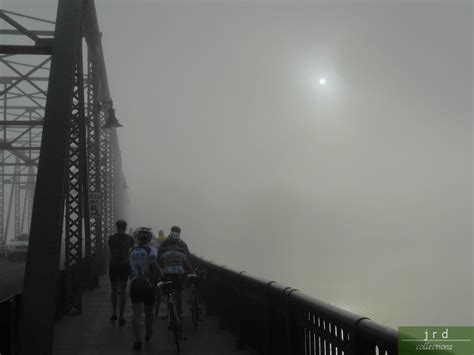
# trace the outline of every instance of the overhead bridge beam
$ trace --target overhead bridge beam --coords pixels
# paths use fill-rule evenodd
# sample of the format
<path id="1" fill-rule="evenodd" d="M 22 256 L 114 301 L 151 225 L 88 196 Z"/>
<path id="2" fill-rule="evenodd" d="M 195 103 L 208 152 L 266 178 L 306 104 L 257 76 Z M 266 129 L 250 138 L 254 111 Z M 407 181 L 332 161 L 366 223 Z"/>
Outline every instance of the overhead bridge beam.
<path id="1" fill-rule="evenodd" d="M 26 161 L 28 162 L 10 163 L 0 163 L 0 168 L 1 166 L 8 167 L 13 167 L 18 166 L 22 167 L 29 166 L 37 166 L 37 163 L 33 161 Z"/>
<path id="2" fill-rule="evenodd" d="M 7 108 L 9 110 L 23 110 L 32 111 L 32 112 L 36 110 L 44 110 L 44 107 L 40 106 L 34 106 L 16 105 L 8 105 Z M 0 107 L 0 112 L 4 113 L 3 112 L 3 107 Z"/>
<path id="3" fill-rule="evenodd" d="M 12 146 L 1 144 L 0 145 L 0 150 L 2 149 L 10 151 L 28 151 L 32 150 L 39 151 L 40 149 L 40 147 L 38 146 L 34 147 L 20 146 L 22 147 L 16 146 Z"/>
<path id="4" fill-rule="evenodd" d="M 11 144 L 10 142 L 6 142 L 1 139 L 0 140 L 0 149 L 6 150 L 11 152 L 14 156 L 18 157 L 20 160 L 24 162 L 25 163 L 17 162 L 16 163 L 23 165 L 23 164 L 36 166 L 37 164 L 37 160 L 35 159 L 31 159 L 29 156 L 18 149 L 11 149 Z M 2 165 L 4 164 L 8 164 L 6 163 L 2 163 Z M 32 149 L 27 149 L 30 150 Z M 4 165 L 7 166 L 9 165 Z"/>
<path id="5" fill-rule="evenodd" d="M 31 120 L 33 121 L 0 121 L 0 126 L 18 127 L 31 126 L 31 127 L 38 126 L 42 126 L 44 122 L 42 121 L 35 121 Z"/>
<path id="6" fill-rule="evenodd" d="M 19 80 L 22 79 L 20 76 L 1 76 L 0 79 L 0 83 L 5 84 L 11 83 Z M 47 77 L 37 77 L 29 76 L 27 77 L 28 81 L 34 81 L 38 82 L 39 81 L 46 82 L 50 79 Z"/>
<path id="7" fill-rule="evenodd" d="M 29 32 L 37 36 L 48 36 L 53 37 L 54 35 L 54 31 L 36 30 L 29 30 Z M 10 29 L 0 29 L 0 35 L 20 35 L 24 36 L 24 33 L 18 30 Z"/>
<path id="8" fill-rule="evenodd" d="M 13 54 L 36 55 L 52 55 L 52 47 L 49 45 L 40 45 L 36 46 L 26 45 L 0 45 L 0 54 Z"/>
<path id="9" fill-rule="evenodd" d="M 36 173 L 31 174 L 27 173 L 7 173 L 2 175 L 4 177 L 21 177 L 36 176 Z"/>

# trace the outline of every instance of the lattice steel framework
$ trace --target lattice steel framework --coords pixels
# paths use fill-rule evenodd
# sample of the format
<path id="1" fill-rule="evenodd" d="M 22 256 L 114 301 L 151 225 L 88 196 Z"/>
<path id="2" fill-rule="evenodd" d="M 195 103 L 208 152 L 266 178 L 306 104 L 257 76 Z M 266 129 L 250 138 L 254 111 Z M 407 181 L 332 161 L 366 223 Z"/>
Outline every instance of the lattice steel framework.
<path id="1" fill-rule="evenodd" d="M 98 192 L 101 196 L 101 218 L 97 219 L 92 216 L 90 218 L 90 251 L 93 269 L 93 275 L 97 275 L 100 271 L 104 272 L 106 268 L 105 259 L 106 252 L 104 236 L 110 235 L 114 231 L 115 211 L 119 207 L 115 204 L 114 191 L 116 177 L 113 166 L 117 158 L 113 152 L 118 141 L 114 142 L 111 137 L 116 136 L 115 130 L 102 129 L 108 117 L 108 109 L 112 106 L 101 42 L 101 34 L 99 30 L 95 8 L 91 6 L 86 9 L 85 24 L 87 30 L 85 34 L 88 51 L 88 83 L 87 87 L 88 107 L 88 132 L 87 136 L 88 144 L 89 192 Z"/>
<path id="2" fill-rule="evenodd" d="M 15 166 L 15 172 L 13 177 L 12 178 L 13 189 L 14 195 L 14 226 L 15 236 L 19 235 L 20 233 L 20 177 L 19 160 L 17 156 L 15 160 L 15 161 L 18 165 Z"/>
<path id="3" fill-rule="evenodd" d="M 100 153 L 101 159 L 104 163 L 101 167 L 102 184 L 101 189 L 104 194 L 103 204 L 102 208 L 104 212 L 103 216 L 104 226 L 104 231 L 107 236 L 113 230 L 114 212 L 114 178 L 115 176 L 114 171 L 113 150 L 111 133 L 103 130 L 100 148 Z M 101 114 L 101 122 L 105 123 L 105 114 Z"/>
<path id="4" fill-rule="evenodd" d="M 81 62 L 76 62 L 75 77 L 75 82 L 73 96 L 72 113 L 69 130 L 68 164 L 66 194 L 66 268 L 71 267 L 83 258 L 83 233 L 82 229 L 83 225 L 83 207 L 82 200 L 83 196 L 82 185 L 82 177 L 80 171 L 81 166 L 80 155 L 81 144 L 80 127 L 83 123 L 84 119 L 83 114 L 83 107 L 84 103 L 80 94 L 82 88 L 80 85 L 82 74 Z"/>
<path id="5" fill-rule="evenodd" d="M 87 91 L 87 140 L 88 160 L 87 162 L 89 170 L 89 191 L 93 193 L 101 193 L 101 180 L 100 169 L 101 163 L 100 156 L 101 126 L 99 110 L 100 106 L 99 97 L 99 70 L 97 60 L 97 42 L 92 39 L 88 39 L 88 68 Z M 102 237 L 102 232 L 103 218 L 98 218 L 94 216 L 89 217 L 90 235 L 90 253 L 92 264 L 92 283 L 97 284 L 97 277 L 101 270 L 100 261 L 102 258 L 102 250 L 103 246 Z"/>
<path id="6" fill-rule="evenodd" d="M 33 30 L 15 20 L 15 16 L 29 21 L 29 25 L 41 19 L 0 10 L 0 19 L 14 29 L 0 29 L 0 34 L 16 37 L 9 42 L 0 44 L 0 61 L 8 70 L 8 76 L 0 77 L 3 88 L 0 94 L 3 105 L 0 141 L 0 230 L 1 242 L 5 240 L 8 223 L 13 218 L 15 235 L 30 227 L 30 238 L 20 319 L 22 354 L 50 353 L 54 320 L 57 310 L 68 312 L 82 312 L 81 293 L 83 288 L 97 285 L 98 275 L 105 270 L 104 240 L 113 230 L 115 220 L 123 209 L 116 204 L 128 200 L 115 194 L 127 193 L 116 180 L 123 180 L 120 161 L 117 135 L 114 129 L 103 129 L 111 102 L 98 24 L 93 0 L 59 0 L 56 22 L 41 20 L 44 24 L 55 25 L 54 31 L 42 28 Z M 90 194 L 100 201 L 91 215 Z M 11 56 L 24 56 L 25 60 L 11 60 Z M 64 245 L 64 260 L 61 261 L 61 245 Z M 59 269 L 63 264 L 65 268 L 60 277 Z M 37 320 L 41 320 L 41 326 L 37 327 Z M 4 210 L 8 200 L 9 210 Z"/>
<path id="7" fill-rule="evenodd" d="M 2 10 L 0 10 L 0 26 L 9 27 L 0 29 L 2 37 L 2 50 L 0 56 L 0 84 L 2 88 L 0 92 L 1 105 L 0 110 L 2 118 L 0 124 L 0 245 L 22 233 L 27 233 L 29 224 L 27 211 L 31 210 L 32 198 L 27 197 L 32 195 L 35 181 L 35 175 L 39 153 L 47 89 L 49 66 L 51 58 L 51 41 L 53 34 L 51 29 L 53 22 Z M 28 30 L 24 23 L 35 26 L 42 26 L 43 30 Z M 35 45 L 25 45 L 33 41 Z M 7 205 L 4 201 L 11 201 Z"/>
<path id="8" fill-rule="evenodd" d="M 4 239 L 4 199 L 5 193 L 4 195 L 5 190 L 4 188 L 5 184 L 4 180 L 5 166 L 2 164 L 0 164 L 0 175 L 1 179 L 0 184 L 0 243 L 4 243 L 6 239 L 5 237 Z M 0 150 L 0 161 L 4 161 L 5 156 L 5 152 L 4 150 Z"/>

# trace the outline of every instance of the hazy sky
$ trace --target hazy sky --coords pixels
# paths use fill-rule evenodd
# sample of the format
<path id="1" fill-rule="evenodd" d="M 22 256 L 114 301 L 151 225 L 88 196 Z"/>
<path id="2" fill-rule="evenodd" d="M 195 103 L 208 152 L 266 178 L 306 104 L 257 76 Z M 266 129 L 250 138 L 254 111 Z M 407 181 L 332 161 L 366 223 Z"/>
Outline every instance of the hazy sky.
<path id="1" fill-rule="evenodd" d="M 118 118 L 126 126 L 119 130 L 124 170 L 127 177 L 132 208 L 131 225 L 150 225 L 156 230 L 178 224 L 193 251 L 214 261 L 301 289 L 319 299 L 336 304 L 391 326 L 402 324 L 473 324 L 472 162 L 473 6 L 472 1 L 347 1 L 343 2 L 203 1 L 98 1 L 97 6 L 111 90 Z M 3 8 L 54 18 L 54 2 L 3 1 Z M 328 81 L 324 87 L 317 83 L 322 76 Z"/>

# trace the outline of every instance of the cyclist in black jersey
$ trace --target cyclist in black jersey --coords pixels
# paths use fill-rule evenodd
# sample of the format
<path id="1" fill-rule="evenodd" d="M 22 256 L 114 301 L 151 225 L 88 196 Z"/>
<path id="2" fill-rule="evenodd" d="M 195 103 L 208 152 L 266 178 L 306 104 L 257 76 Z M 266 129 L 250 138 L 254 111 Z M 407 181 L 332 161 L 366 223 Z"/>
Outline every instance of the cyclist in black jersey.
<path id="1" fill-rule="evenodd" d="M 158 251 L 158 263 L 163 268 L 164 278 L 165 281 L 173 281 L 175 292 L 176 290 L 176 298 L 177 310 L 180 316 L 182 312 L 182 293 L 186 274 L 192 272 L 193 268 L 189 260 L 190 252 L 185 242 L 181 240 L 180 236 L 181 230 L 178 226 L 172 226 L 170 235 L 167 240 L 163 242 Z"/>
<path id="2" fill-rule="evenodd" d="M 125 293 L 129 272 L 128 254 L 129 250 L 133 245 L 134 241 L 133 237 L 125 233 L 127 226 L 127 222 L 122 219 L 116 221 L 117 233 L 109 237 L 108 242 L 110 251 L 109 274 L 111 285 L 111 298 L 113 313 L 110 319 L 114 323 L 117 319 L 117 299 L 119 299 L 119 326 L 123 326 L 126 322 L 123 316 L 126 300 Z"/>

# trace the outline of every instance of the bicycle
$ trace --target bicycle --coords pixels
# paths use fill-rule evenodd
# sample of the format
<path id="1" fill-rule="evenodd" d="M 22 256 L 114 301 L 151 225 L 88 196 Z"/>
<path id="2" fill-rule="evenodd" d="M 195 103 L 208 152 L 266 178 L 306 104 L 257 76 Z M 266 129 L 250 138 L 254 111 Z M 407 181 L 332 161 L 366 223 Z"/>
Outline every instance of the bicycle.
<path id="1" fill-rule="evenodd" d="M 154 313 L 155 318 L 159 313 L 160 304 L 161 300 L 161 289 L 157 284 L 156 289 L 155 296 Z"/>
<path id="2" fill-rule="evenodd" d="M 202 273 L 197 271 L 196 270 L 196 274 L 188 274 L 188 277 L 191 281 L 191 299 L 189 300 L 192 318 L 192 322 L 194 330 L 197 331 L 198 327 L 198 323 L 201 321 L 200 318 L 201 311 L 199 297 L 198 281 L 199 279 L 197 274 Z"/>
<path id="3" fill-rule="evenodd" d="M 176 304 L 175 296 L 175 292 L 172 281 L 161 281 L 157 283 L 157 288 L 159 289 L 163 288 L 163 292 L 166 296 L 167 304 L 167 311 L 168 315 L 169 327 L 173 332 L 178 352 L 180 352 L 180 342 L 183 338 L 182 334 L 183 332 L 182 327 L 182 323 L 177 311 Z"/>

